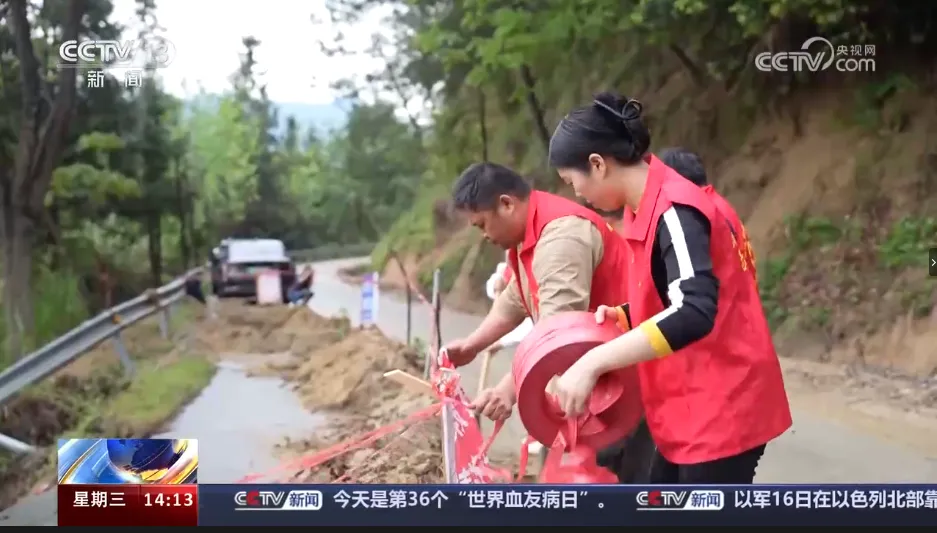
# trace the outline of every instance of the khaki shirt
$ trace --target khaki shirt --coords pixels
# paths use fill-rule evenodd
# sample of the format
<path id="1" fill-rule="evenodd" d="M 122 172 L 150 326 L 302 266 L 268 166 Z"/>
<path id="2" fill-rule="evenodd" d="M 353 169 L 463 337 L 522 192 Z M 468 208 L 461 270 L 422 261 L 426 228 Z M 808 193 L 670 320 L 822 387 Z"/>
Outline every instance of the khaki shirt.
<path id="1" fill-rule="evenodd" d="M 495 300 L 493 306 L 501 314 L 521 319 L 527 316 L 527 308 L 531 311 L 533 321 L 564 311 L 586 311 L 589 307 L 593 274 L 603 256 L 603 242 L 601 233 L 591 221 L 575 216 L 565 216 L 549 222 L 543 229 L 541 235 L 534 248 L 531 269 L 538 284 L 539 309 L 534 308 L 523 265 L 519 265 L 516 274 L 520 279 L 527 307 L 522 304 L 518 290 L 517 282 L 513 279 Z"/>

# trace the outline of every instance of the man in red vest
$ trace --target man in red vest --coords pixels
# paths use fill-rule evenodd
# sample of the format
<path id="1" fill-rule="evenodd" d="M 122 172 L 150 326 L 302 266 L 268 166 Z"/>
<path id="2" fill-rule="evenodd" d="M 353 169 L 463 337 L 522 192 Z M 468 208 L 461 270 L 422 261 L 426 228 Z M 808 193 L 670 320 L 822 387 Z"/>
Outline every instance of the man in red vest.
<path id="1" fill-rule="evenodd" d="M 676 147 L 663 150 L 659 155 L 661 161 L 687 179 L 703 189 L 715 206 L 720 215 L 725 218 L 730 228 L 743 264 L 750 264 L 752 273 L 755 276 L 755 257 L 743 223 L 731 203 L 718 193 L 709 182 L 705 168 L 699 155 L 684 148 Z"/>
<path id="2" fill-rule="evenodd" d="M 532 190 L 529 184 L 515 172 L 498 164 L 478 163 L 465 170 L 453 187 L 453 205 L 491 242 L 508 251 L 509 270 L 514 273 L 510 282 L 494 301 L 492 308 L 479 327 L 466 338 L 451 342 L 446 347 L 449 359 L 458 366 L 469 364 L 477 354 L 515 328 L 528 316 L 535 322 L 556 313 L 566 311 L 594 311 L 601 305 L 617 306 L 625 301 L 625 284 L 622 276 L 627 266 L 624 241 L 598 213 L 571 200 L 545 192 Z M 516 400 L 512 375 L 508 373 L 497 385 L 482 392 L 473 404 L 473 409 L 492 419 L 504 419 L 510 415 Z M 629 477 L 623 467 L 614 464 L 613 469 L 623 482 Z"/>

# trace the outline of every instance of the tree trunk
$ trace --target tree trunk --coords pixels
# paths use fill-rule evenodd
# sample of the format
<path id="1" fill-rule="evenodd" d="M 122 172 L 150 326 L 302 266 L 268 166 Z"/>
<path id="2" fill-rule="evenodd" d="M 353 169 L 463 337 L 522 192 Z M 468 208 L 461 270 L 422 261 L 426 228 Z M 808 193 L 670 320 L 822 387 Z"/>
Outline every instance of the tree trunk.
<path id="1" fill-rule="evenodd" d="M 180 223 L 179 250 L 184 269 L 187 270 L 192 267 L 192 251 L 190 239 L 190 235 L 189 222 L 184 207 L 180 209 L 178 214 Z"/>
<path id="2" fill-rule="evenodd" d="M 148 253 L 151 276 L 151 286 L 155 288 L 162 285 L 162 280 L 161 219 L 159 211 L 150 213 L 147 217 Z"/>
<path id="3" fill-rule="evenodd" d="M 32 249 L 37 224 L 45 207 L 44 199 L 51 182 L 53 170 L 58 166 L 66 143 L 77 91 L 77 69 L 59 69 L 55 101 L 51 103 L 40 68 L 45 68 L 36 58 L 27 11 L 27 0 L 9 0 L 7 21 L 12 33 L 16 56 L 19 62 L 21 98 L 19 131 L 12 176 L 5 174 L 0 175 L 3 213 L 2 246 L 4 253 L 4 301 L 8 354 L 19 357 L 26 346 L 24 340 L 31 337 L 34 319 L 31 292 Z M 86 3 L 82 0 L 74 0 L 69 4 L 67 18 L 62 30 L 62 41 L 76 40 Z"/>
<path id="4" fill-rule="evenodd" d="M 489 154 L 487 120 L 486 122 L 487 114 L 486 97 L 483 89 L 479 88 L 478 91 L 478 107 L 480 131 L 480 139 L 482 146 L 482 159 L 485 163 L 489 161 Z"/>
<path id="5" fill-rule="evenodd" d="M 187 192 L 186 201 L 185 214 L 187 221 L 187 241 L 191 258 L 193 262 L 193 266 L 199 266 L 203 261 L 199 259 L 200 254 L 200 250 L 204 251 L 204 245 L 201 243 L 205 240 L 195 226 L 195 210 L 194 203 L 190 195 Z"/>
<path id="6" fill-rule="evenodd" d="M 179 239 L 179 250 L 184 270 L 190 269 L 192 256 L 188 212 L 188 205 L 185 183 L 186 178 L 184 172 L 181 167 L 181 155 L 177 160 L 175 169 L 176 173 L 175 186 L 176 200 L 175 204 L 176 208 L 176 216 L 180 224 Z"/>
<path id="7" fill-rule="evenodd" d="M 537 96 L 534 76 L 528 65 L 522 65 L 520 69 L 520 74 L 527 93 L 526 100 L 534 121 L 538 135 L 546 151 L 548 152 L 551 135 L 545 123 L 544 112 L 543 108 Z"/>
<path id="8" fill-rule="evenodd" d="M 3 301 L 6 330 L 6 353 L 18 359 L 29 347 L 29 338 L 33 330 L 34 316 L 31 297 L 32 242 L 35 232 L 35 226 L 31 220 L 19 215 L 4 202 L 2 237 L 3 261 Z"/>
<path id="9" fill-rule="evenodd" d="M 697 87 L 702 87 L 706 86 L 708 77 L 704 69 L 691 59 L 687 53 L 680 47 L 674 44 L 671 44 L 667 46 L 678 59 L 690 75 L 691 79 L 695 83 Z"/>

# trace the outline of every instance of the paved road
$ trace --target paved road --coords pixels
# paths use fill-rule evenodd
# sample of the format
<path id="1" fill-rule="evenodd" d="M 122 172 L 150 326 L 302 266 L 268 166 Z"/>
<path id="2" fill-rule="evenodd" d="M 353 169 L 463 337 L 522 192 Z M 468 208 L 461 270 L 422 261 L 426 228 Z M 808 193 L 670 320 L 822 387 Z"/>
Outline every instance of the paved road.
<path id="1" fill-rule="evenodd" d="M 795 427 L 770 446 L 759 468 L 757 480 L 766 483 L 826 483 L 937 482 L 937 462 L 894 444 L 841 425 L 834 420 L 822 419 L 802 411 L 795 411 Z M 315 295 L 310 306 L 318 313 L 332 315 L 346 313 L 355 323 L 360 311 L 360 288 L 345 284 L 337 276 L 338 269 L 364 261 L 360 258 L 316 263 Z M 17 525 L 55 525 L 55 493 L 51 491 L 41 495 L 29 497 L 0 515 L 0 526 Z M 381 329 L 390 336 L 403 340 L 406 334 L 406 304 L 400 294 L 384 292 L 381 296 L 378 321 Z M 444 341 L 468 335 L 480 321 L 478 316 L 444 310 L 441 328 Z M 515 415 L 494 446 L 502 453 L 517 451 L 525 433 Z M 412 311 L 413 336 L 428 340 L 430 319 L 429 309 L 415 301 Z M 225 406 L 215 409 L 196 400 L 173 425 L 173 430 L 182 430 L 177 425 L 187 418 L 198 425 L 207 421 L 192 417 L 192 412 L 218 413 L 224 411 Z M 510 353 L 502 352 L 491 364 L 490 382 L 505 374 L 510 368 Z M 461 370 L 467 391 L 474 394 L 478 381 L 479 366 L 477 361 Z M 205 481 L 230 482 L 235 474 L 230 464 L 219 465 L 217 479 Z M 207 439 L 203 430 L 177 435 L 181 437 Z M 223 394 L 215 395 L 209 387 L 201 398 L 223 398 Z M 235 431 L 242 436 L 246 428 L 227 427 L 226 431 Z M 268 428 L 256 425 L 258 432 L 269 432 Z M 244 473 L 251 469 L 251 465 L 244 464 Z M 211 453 L 205 449 L 206 458 Z"/>
<path id="2" fill-rule="evenodd" d="M 769 446 L 758 472 L 757 480 L 766 483 L 820 483 L 937 482 L 937 461 L 876 437 L 858 432 L 835 421 L 817 417 L 798 409 L 794 414 L 795 424 L 793 429 Z M 359 312 L 359 289 L 345 284 L 337 278 L 337 270 L 362 261 L 362 259 L 349 259 L 316 264 L 316 293 L 311 306 L 316 312 L 334 314 L 343 309 L 355 320 Z M 378 323 L 384 332 L 400 340 L 406 335 L 406 305 L 399 294 L 385 292 L 381 297 Z M 481 321 L 478 316 L 444 310 L 441 328 L 444 341 L 467 335 Z M 518 449 L 524 432 L 515 415 L 495 446 L 509 452 Z M 413 330 L 415 336 L 427 339 L 429 335 L 429 310 L 414 303 L 413 316 Z M 510 370 L 510 353 L 503 352 L 492 361 L 489 380 L 493 381 Z M 461 371 L 466 389 L 473 395 L 478 382 L 479 365 L 476 361 Z"/>

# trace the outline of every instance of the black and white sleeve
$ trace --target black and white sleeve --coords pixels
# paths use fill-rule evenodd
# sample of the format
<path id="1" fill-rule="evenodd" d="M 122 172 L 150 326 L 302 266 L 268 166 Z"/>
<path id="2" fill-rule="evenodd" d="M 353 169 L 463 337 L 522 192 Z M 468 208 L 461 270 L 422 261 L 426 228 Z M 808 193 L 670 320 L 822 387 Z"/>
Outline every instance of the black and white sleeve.
<path id="1" fill-rule="evenodd" d="M 719 281 L 714 274 L 710 246 L 711 230 L 709 220 L 695 208 L 683 205 L 675 204 L 664 213 L 659 222 L 654 247 L 656 263 L 663 263 L 667 278 L 655 280 L 662 300 L 667 307 L 640 325 L 649 337 L 657 355 L 662 357 L 700 340 L 711 332 L 715 324 L 719 287 Z"/>

